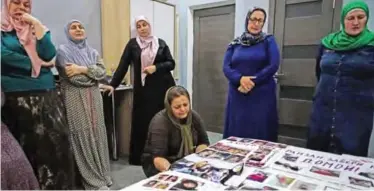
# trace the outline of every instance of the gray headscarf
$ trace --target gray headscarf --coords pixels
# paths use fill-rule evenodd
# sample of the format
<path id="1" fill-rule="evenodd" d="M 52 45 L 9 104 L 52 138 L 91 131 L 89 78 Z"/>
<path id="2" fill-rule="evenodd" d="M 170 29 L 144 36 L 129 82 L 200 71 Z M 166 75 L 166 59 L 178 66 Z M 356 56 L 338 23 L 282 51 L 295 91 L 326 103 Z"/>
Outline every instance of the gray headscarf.
<path id="1" fill-rule="evenodd" d="M 71 24 L 75 22 L 76 22 L 80 23 L 83 27 L 83 23 L 77 20 L 71 20 L 65 27 L 65 34 L 68 40 L 67 44 L 60 45 L 58 51 L 57 58 L 57 65 L 62 66 L 63 66 L 68 62 L 74 63 L 81 66 L 87 66 L 96 64 L 98 62 L 98 58 L 99 54 L 98 53 L 95 49 L 88 45 L 87 40 L 86 38 L 82 40 L 74 40 L 69 33 L 69 29 Z"/>

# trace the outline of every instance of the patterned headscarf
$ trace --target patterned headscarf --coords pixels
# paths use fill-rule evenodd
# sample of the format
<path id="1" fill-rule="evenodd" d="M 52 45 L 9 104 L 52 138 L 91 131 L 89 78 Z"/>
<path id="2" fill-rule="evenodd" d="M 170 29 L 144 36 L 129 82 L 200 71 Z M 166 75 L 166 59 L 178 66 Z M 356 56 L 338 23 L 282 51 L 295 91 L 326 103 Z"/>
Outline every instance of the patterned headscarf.
<path id="1" fill-rule="evenodd" d="M 65 30 L 65 34 L 68 40 L 67 44 L 60 45 L 60 46 L 57 52 L 57 63 L 59 66 L 63 66 L 68 62 L 74 63 L 81 66 L 86 66 L 93 65 L 97 64 L 98 60 L 99 54 L 95 49 L 88 45 L 87 40 L 87 38 L 86 38 L 82 40 L 77 40 L 73 39 L 69 32 L 70 27 L 72 23 L 78 22 L 79 23 L 83 26 L 82 22 L 81 22 L 77 20 L 72 20 L 66 25 Z"/>
<path id="2" fill-rule="evenodd" d="M 267 15 L 265 10 L 261 8 L 256 7 L 248 11 L 245 21 L 245 26 L 244 24 L 245 30 L 246 31 L 242 33 L 242 35 L 234 39 L 230 44 L 230 46 L 234 45 L 238 45 L 251 46 L 259 43 L 266 39 L 266 37 L 269 35 L 261 31 L 259 34 L 251 34 L 248 30 L 248 24 L 250 16 L 256 11 L 260 11 L 264 13 L 265 17 L 264 18 L 264 22 L 266 21 Z"/>

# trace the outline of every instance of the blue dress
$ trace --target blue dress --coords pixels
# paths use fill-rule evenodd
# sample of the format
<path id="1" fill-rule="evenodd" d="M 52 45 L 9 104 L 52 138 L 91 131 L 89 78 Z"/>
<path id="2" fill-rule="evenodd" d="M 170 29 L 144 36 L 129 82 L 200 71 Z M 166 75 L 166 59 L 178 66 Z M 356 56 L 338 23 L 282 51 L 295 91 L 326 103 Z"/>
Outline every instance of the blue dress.
<path id="1" fill-rule="evenodd" d="M 274 36 L 268 36 L 265 40 L 257 44 L 251 46 L 235 45 L 230 45 L 225 54 L 223 66 L 223 71 L 229 82 L 229 87 L 225 117 L 224 138 L 231 136 L 268 140 L 276 142 L 278 133 L 278 120 L 276 94 L 276 84 L 274 76 L 278 69 L 280 56 Z M 242 76 L 257 76 L 254 80 L 255 86 L 251 91 L 246 94 L 239 92 L 240 80 Z"/>
<path id="2" fill-rule="evenodd" d="M 322 47 L 320 55 L 317 59 L 317 71 L 317 75 L 320 75 L 313 100 L 313 104 L 307 144 L 307 148 L 323 151 L 337 153 L 339 154 L 343 153 L 361 156 L 367 156 L 369 142 L 373 126 L 374 102 L 374 46 L 368 46 L 352 51 L 333 51 Z"/>

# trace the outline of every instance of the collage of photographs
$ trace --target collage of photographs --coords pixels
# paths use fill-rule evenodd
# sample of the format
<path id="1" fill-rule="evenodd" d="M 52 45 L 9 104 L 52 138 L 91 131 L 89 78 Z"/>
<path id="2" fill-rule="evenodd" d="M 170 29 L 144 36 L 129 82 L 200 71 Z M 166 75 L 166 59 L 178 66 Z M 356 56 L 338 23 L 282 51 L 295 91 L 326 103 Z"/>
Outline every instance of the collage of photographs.
<path id="1" fill-rule="evenodd" d="M 221 181 L 229 175 L 229 169 L 218 168 L 214 166 L 210 163 L 206 161 L 195 162 L 189 161 L 185 159 L 180 159 L 182 160 L 177 161 L 171 166 L 170 170 L 173 171 L 191 175 L 216 183 L 221 183 Z"/>
<path id="2" fill-rule="evenodd" d="M 174 172 L 182 175 L 157 175 L 142 185 L 142 188 L 147 188 L 159 190 L 204 190 L 203 185 L 208 185 L 212 184 L 221 186 L 219 190 L 334 190 L 349 189 L 374 190 L 374 160 L 349 156 L 337 155 L 309 150 L 302 148 L 264 141 L 231 137 L 217 143 L 198 153 L 190 155 L 172 164 L 169 172 Z M 193 180 L 187 176 L 198 178 Z M 240 170 L 233 170 L 240 166 Z"/>
<path id="3" fill-rule="evenodd" d="M 176 176 L 176 175 L 161 174 L 151 179 L 143 185 L 143 188 L 151 188 L 159 190 L 197 190 L 203 186 L 205 184 L 202 182 L 186 178 Z"/>

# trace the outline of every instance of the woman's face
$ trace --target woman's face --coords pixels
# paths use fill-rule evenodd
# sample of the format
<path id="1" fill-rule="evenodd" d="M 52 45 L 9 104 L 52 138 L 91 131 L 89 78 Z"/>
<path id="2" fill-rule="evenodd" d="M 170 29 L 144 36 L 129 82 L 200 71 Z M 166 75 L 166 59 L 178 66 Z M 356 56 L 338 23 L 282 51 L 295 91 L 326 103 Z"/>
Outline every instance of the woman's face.
<path id="1" fill-rule="evenodd" d="M 190 104 L 189 100 L 186 96 L 182 95 L 181 96 L 174 98 L 171 102 L 171 106 L 173 115 L 178 119 L 185 119 L 188 115 L 190 111 Z"/>
<path id="2" fill-rule="evenodd" d="M 183 183 L 183 187 L 186 189 L 195 189 L 197 187 L 197 183 L 195 182 L 189 181 L 187 181 Z"/>
<path id="3" fill-rule="evenodd" d="M 365 28 L 367 23 L 367 16 L 365 12 L 361 9 L 353 9 L 346 15 L 344 21 L 345 31 L 348 35 L 352 36 L 356 36 L 360 34 Z"/>
<path id="4" fill-rule="evenodd" d="M 141 20 L 137 22 L 136 25 L 137 30 L 138 34 L 142 37 L 148 37 L 150 34 L 150 28 L 149 24 L 145 21 L 143 20 Z"/>
<path id="5" fill-rule="evenodd" d="M 9 8 L 9 12 L 10 16 L 17 20 L 19 20 L 21 16 L 25 13 L 30 13 L 31 11 L 30 0 L 10 0 Z"/>
<path id="6" fill-rule="evenodd" d="M 72 39 L 77 40 L 84 40 L 86 37 L 85 33 L 85 29 L 82 25 L 82 24 L 78 22 L 74 22 L 70 25 L 69 29 L 69 33 L 72 38 Z"/>
<path id="7" fill-rule="evenodd" d="M 261 11 L 254 11 L 250 16 L 248 20 L 248 23 L 247 28 L 249 32 L 249 33 L 254 34 L 259 34 L 262 30 L 265 20 L 265 16 L 263 12 Z"/>

